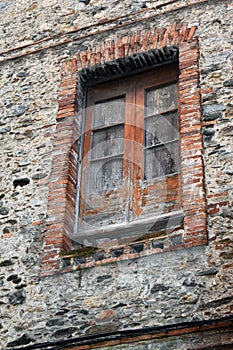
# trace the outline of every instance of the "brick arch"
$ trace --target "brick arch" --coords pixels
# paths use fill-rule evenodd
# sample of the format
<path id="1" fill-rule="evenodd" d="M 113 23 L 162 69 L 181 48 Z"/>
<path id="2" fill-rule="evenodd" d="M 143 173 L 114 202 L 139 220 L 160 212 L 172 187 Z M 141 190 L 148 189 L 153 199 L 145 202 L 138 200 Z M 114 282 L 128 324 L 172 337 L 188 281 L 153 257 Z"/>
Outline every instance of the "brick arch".
<path id="1" fill-rule="evenodd" d="M 183 200 L 185 233 L 182 244 L 186 247 L 207 243 L 206 226 L 206 204 L 204 190 L 204 179 L 202 153 L 201 114 L 198 61 L 199 55 L 198 39 L 194 37 L 196 26 L 188 28 L 187 24 L 175 23 L 165 29 L 148 30 L 138 33 L 133 33 L 123 37 L 119 37 L 113 40 L 95 47 L 89 47 L 85 50 L 78 53 L 76 57 L 62 62 L 61 67 L 61 81 L 59 89 L 59 107 L 57 115 L 57 122 L 54 142 L 52 168 L 49 186 L 48 213 L 47 225 L 44 235 L 44 253 L 42 259 L 42 275 L 52 274 L 60 270 L 60 250 L 69 250 L 71 246 L 69 235 L 73 230 L 75 219 L 75 209 L 77 180 L 78 152 L 76 140 L 79 138 L 77 98 L 80 92 L 81 86 L 78 82 L 79 72 L 92 67 L 136 54 L 177 44 L 179 48 L 179 67 L 180 71 L 179 82 L 179 106 L 182 154 L 181 165 L 183 184 Z M 190 203 L 190 195 L 192 195 L 192 200 Z"/>

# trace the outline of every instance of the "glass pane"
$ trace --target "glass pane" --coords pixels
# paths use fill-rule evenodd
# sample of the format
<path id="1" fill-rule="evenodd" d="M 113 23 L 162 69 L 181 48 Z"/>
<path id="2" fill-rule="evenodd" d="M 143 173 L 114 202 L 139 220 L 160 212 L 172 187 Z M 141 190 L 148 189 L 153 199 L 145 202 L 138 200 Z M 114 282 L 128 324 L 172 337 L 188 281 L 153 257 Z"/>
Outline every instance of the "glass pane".
<path id="1" fill-rule="evenodd" d="M 145 179 L 149 179 L 167 175 L 178 172 L 178 142 L 173 142 L 168 144 L 157 147 L 150 148 L 145 150 Z"/>
<path id="2" fill-rule="evenodd" d="M 165 112 L 170 110 L 177 109 L 177 85 L 178 84 L 174 83 L 173 84 L 159 88 L 153 89 L 146 92 L 146 111 L 145 115 L 157 114 Z"/>
<path id="3" fill-rule="evenodd" d="M 175 113 L 168 113 L 170 114 L 156 116 L 145 119 L 145 146 L 148 147 L 153 146 L 157 144 L 166 142 L 174 140 L 178 138 L 178 116 L 177 112 L 173 112 Z"/>
<path id="4" fill-rule="evenodd" d="M 94 159 L 105 157 L 112 155 L 117 155 L 115 154 L 123 153 L 124 149 L 124 128 L 123 124 L 118 126 L 112 127 L 99 130 L 93 132 L 92 145 L 92 149 L 91 158 Z"/>
<path id="5" fill-rule="evenodd" d="M 93 128 L 98 128 L 104 126 L 109 126 L 114 124 L 123 123 L 124 121 L 124 112 L 125 108 L 124 103 L 124 97 L 119 97 L 121 98 L 117 98 L 103 102 L 95 104 L 94 109 Z"/>
<path id="6" fill-rule="evenodd" d="M 122 185 L 123 166 L 123 162 L 122 158 L 114 158 L 112 159 L 102 160 L 91 163 L 91 169 L 90 184 L 89 188 L 91 193 L 95 192 L 94 193 L 102 191 L 107 191 L 114 188 L 118 188 Z"/>

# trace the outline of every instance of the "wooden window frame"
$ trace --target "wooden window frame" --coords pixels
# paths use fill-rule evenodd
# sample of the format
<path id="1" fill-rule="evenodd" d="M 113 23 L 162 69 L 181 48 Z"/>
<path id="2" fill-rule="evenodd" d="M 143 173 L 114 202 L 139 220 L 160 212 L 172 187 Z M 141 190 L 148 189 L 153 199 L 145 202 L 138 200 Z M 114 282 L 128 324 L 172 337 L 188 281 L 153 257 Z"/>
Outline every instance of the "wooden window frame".
<path id="1" fill-rule="evenodd" d="M 103 226 L 95 226 L 95 223 L 88 229 L 77 228 L 76 235 L 78 242 L 87 245 L 91 245 L 98 246 L 102 241 L 109 240 L 114 245 L 119 245 L 137 239 L 146 234 L 154 235 L 163 232 L 174 230 L 183 227 L 183 211 L 181 203 L 181 189 L 180 174 L 170 174 L 162 176 L 163 180 L 159 178 L 151 179 L 147 181 L 144 178 L 144 142 L 144 102 L 146 90 L 153 88 L 160 88 L 169 84 L 178 82 L 178 69 L 177 62 L 166 65 L 162 65 L 150 71 L 133 75 L 129 77 L 118 79 L 113 81 L 92 86 L 87 89 L 86 115 L 85 128 L 83 134 L 82 167 L 86 172 L 81 176 L 80 195 L 78 214 L 80 223 L 84 213 L 89 212 L 93 223 L 93 217 L 101 215 L 101 208 L 99 213 L 96 208 L 91 210 L 84 210 L 85 200 L 88 196 L 89 187 L 88 182 L 90 178 L 91 151 L 92 135 L 94 131 L 93 123 L 94 107 L 96 101 L 107 101 L 118 96 L 125 96 L 124 145 L 123 170 L 123 183 L 129 183 L 129 186 L 122 186 L 115 191 L 122 197 L 122 202 L 128 206 L 122 214 L 127 216 L 123 222 L 112 224 L 107 224 Z M 173 192 L 173 197 L 177 196 L 174 201 L 174 205 L 175 209 L 166 211 L 158 209 L 156 213 L 149 213 L 140 218 L 140 214 L 142 211 L 142 205 L 144 192 L 139 185 L 142 181 L 148 193 L 153 186 L 157 188 L 162 187 L 165 192 Z M 109 206 L 115 206 L 110 200 L 109 193 L 104 193 L 98 196 L 98 202 L 105 199 L 104 195 Z M 171 199 L 171 194 L 168 200 L 164 194 L 159 204 L 166 206 Z M 90 207 L 91 200 L 89 198 L 88 203 L 88 207 Z M 175 183 L 178 188 L 174 188 Z M 114 219 L 113 215 L 110 220 Z M 149 199 L 153 203 L 153 199 Z"/>

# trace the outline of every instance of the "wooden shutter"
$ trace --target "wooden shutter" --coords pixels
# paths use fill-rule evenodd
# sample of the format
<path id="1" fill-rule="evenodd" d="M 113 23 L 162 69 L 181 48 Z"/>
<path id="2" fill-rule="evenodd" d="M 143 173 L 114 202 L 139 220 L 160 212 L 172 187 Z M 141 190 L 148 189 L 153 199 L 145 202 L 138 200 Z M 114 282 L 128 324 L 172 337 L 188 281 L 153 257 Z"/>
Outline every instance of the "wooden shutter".
<path id="1" fill-rule="evenodd" d="M 132 133 L 130 124 L 132 100 L 132 91 L 130 84 L 127 80 L 123 80 L 120 84 L 110 83 L 91 88 L 88 92 L 86 114 L 85 128 L 83 142 L 83 152 L 81 182 L 79 217 L 79 229 L 84 230 L 96 229 L 120 223 L 127 223 L 129 220 L 130 184 L 128 180 L 128 174 L 130 166 L 130 159 L 128 147 L 124 143 Z"/>
<path id="2" fill-rule="evenodd" d="M 177 86 L 178 72 L 174 64 L 157 70 L 152 73 L 147 73 L 138 79 L 136 85 L 136 104 L 143 107 L 139 108 L 136 116 L 137 120 L 136 124 L 141 127 L 143 119 L 143 133 L 137 141 L 142 143 L 140 176 L 134 178 L 135 197 L 138 200 L 134 202 L 134 216 L 142 219 L 151 216 L 157 216 L 181 209 L 181 184 L 179 166 L 179 127 Z"/>

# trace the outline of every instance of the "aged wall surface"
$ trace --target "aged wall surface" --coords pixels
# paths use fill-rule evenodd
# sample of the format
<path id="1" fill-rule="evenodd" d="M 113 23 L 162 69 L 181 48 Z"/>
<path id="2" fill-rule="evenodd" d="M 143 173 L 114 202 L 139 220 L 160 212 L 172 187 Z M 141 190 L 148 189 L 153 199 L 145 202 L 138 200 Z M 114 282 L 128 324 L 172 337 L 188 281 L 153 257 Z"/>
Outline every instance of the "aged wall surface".
<path id="1" fill-rule="evenodd" d="M 233 126 L 232 30 L 233 8 L 231 0 L 214 0 L 146 1 L 142 0 L 108 1 L 83 0 L 77 1 L 4 1 L 0 0 L 0 145 L 1 149 L 0 204 L 0 347 L 5 348 L 81 336 L 149 326 L 173 324 L 186 321 L 215 319 L 232 315 L 233 258 L 232 230 L 233 206 L 232 197 L 233 187 L 232 146 Z M 191 28 L 195 26 L 200 49 L 199 65 L 202 108 L 202 129 L 204 148 L 203 152 L 207 213 L 208 245 L 186 248 L 106 264 L 98 262 L 92 267 L 41 277 L 41 261 L 44 247 L 43 238 L 45 230 L 49 188 L 58 105 L 58 94 L 62 71 L 62 61 L 76 57 L 84 50 L 132 33 L 172 26 L 174 22 L 185 23 Z M 158 349 L 181 349 L 181 340 L 158 345 Z M 194 349 L 202 344 L 201 340 L 187 345 Z M 230 342 L 230 336 L 218 341 Z M 141 345 L 137 349 L 156 348 Z M 63 259 L 63 268 L 67 262 Z"/>

